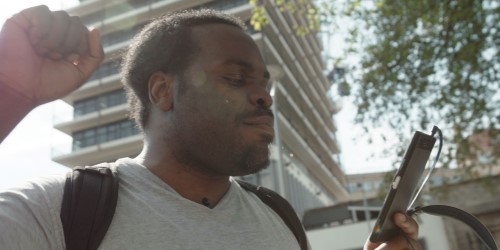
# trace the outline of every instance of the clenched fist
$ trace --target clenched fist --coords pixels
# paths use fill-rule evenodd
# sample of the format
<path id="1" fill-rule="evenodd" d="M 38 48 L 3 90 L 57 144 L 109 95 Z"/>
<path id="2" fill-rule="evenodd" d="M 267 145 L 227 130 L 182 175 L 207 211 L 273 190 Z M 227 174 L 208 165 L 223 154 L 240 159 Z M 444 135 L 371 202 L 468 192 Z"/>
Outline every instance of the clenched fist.
<path id="1" fill-rule="evenodd" d="M 51 11 L 45 6 L 37 6 L 24 10 L 8 19 L 5 23 L 0 34 L 0 84 L 3 89 L 8 89 L 25 98 L 35 106 L 44 103 L 61 98 L 79 87 L 99 65 L 103 58 L 103 51 L 100 42 L 100 36 L 97 30 L 89 31 L 81 22 L 78 17 L 73 17 L 62 11 Z"/>

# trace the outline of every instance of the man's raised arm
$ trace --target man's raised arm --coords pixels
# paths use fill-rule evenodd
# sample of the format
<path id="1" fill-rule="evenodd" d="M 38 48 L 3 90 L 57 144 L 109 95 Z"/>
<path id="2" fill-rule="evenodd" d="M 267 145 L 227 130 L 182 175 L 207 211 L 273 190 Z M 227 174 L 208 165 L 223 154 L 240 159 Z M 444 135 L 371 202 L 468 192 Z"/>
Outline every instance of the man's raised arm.
<path id="1" fill-rule="evenodd" d="M 38 105 L 58 99 L 72 92 L 84 83 L 99 65 L 104 56 L 98 31 L 94 29 L 90 31 L 82 24 L 78 17 L 73 17 L 62 11 L 51 11 L 45 6 L 36 6 L 22 11 L 8 19 L 4 24 L 0 33 L 0 142 L 4 140 L 11 131 L 22 119 L 28 113 Z"/>

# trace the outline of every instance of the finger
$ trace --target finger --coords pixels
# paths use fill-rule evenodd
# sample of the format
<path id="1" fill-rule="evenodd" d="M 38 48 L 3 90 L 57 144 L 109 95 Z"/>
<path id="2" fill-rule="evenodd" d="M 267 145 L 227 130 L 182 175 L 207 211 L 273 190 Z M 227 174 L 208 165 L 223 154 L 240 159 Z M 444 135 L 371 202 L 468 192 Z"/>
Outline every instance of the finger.
<path id="1" fill-rule="evenodd" d="M 51 28 L 51 13 L 48 7 L 44 5 L 40 5 L 23 10 L 9 19 L 15 23 L 27 32 L 31 43 L 33 45 L 37 44 L 40 40 L 48 34 Z"/>
<path id="2" fill-rule="evenodd" d="M 78 45 L 74 50 L 74 53 L 83 55 L 89 53 L 89 35 L 90 35 L 87 31 L 87 36 L 81 38 Z"/>
<path id="3" fill-rule="evenodd" d="M 406 241 L 408 246 L 408 249 L 415 250 L 421 250 L 422 248 L 421 244 L 416 240 L 414 239 L 409 238 L 405 238 Z"/>
<path id="4" fill-rule="evenodd" d="M 61 58 L 62 52 L 60 47 L 64 42 L 71 23 L 71 19 L 68 14 L 64 11 L 56 11 L 52 13 L 52 17 L 50 26 L 51 26 L 49 33 L 42 38 L 35 46 L 37 50 L 42 49 L 46 49 L 50 52 L 49 54 L 53 59 L 57 59 Z"/>
<path id="5" fill-rule="evenodd" d="M 419 243 L 414 240 L 405 237 L 401 235 L 400 236 L 393 238 L 389 241 L 381 244 L 378 247 L 369 249 L 378 250 L 421 250 L 421 247 Z"/>
<path id="6" fill-rule="evenodd" d="M 408 237 L 415 240 L 418 238 L 418 225 L 416 221 L 412 218 L 402 213 L 396 213 L 394 216 L 394 222 L 398 227 L 402 229 L 403 233 Z"/>
<path id="7" fill-rule="evenodd" d="M 383 243 L 381 242 L 376 243 L 372 242 L 368 239 L 365 243 L 364 248 L 364 250 L 373 250 L 380 246 Z"/>
<path id="8" fill-rule="evenodd" d="M 88 38 L 88 29 L 83 25 L 78 17 L 74 16 L 70 18 L 70 23 L 69 28 L 63 41 L 60 45 L 59 49 L 62 54 L 66 56 L 70 54 L 80 54 L 87 53 L 88 47 L 87 36 Z"/>
<path id="9" fill-rule="evenodd" d="M 100 64 L 104 57 L 104 52 L 101 43 L 101 39 L 99 31 L 96 29 L 92 29 L 88 34 L 88 53 L 81 55 L 79 61 L 77 62 L 77 66 L 85 78 L 88 78 L 91 74 Z"/>

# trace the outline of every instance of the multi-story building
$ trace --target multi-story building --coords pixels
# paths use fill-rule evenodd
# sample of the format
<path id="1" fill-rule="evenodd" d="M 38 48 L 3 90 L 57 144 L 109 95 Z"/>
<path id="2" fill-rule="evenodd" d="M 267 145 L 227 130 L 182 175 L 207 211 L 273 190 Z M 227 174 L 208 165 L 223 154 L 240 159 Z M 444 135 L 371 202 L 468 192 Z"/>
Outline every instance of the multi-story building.
<path id="1" fill-rule="evenodd" d="M 261 49 L 266 64 L 270 65 L 273 81 L 272 89 L 277 135 L 272 147 L 271 166 L 259 173 L 241 178 L 276 190 L 287 198 L 301 215 L 307 209 L 335 204 L 339 201 L 346 200 L 348 195 L 344 188 L 344 176 L 336 157 L 340 153 L 335 136 L 336 128 L 332 118 L 335 107 L 333 100 L 329 99 L 326 94 L 330 86 L 324 74 L 324 67 L 321 56 L 322 47 L 315 33 L 298 37 L 293 30 L 294 25 L 303 22 L 303 18 L 279 11 L 270 5 L 265 7 L 270 23 L 258 32 L 249 27 L 248 31 Z M 127 117 L 127 106 L 119 75 L 120 54 L 126 49 L 130 39 L 149 20 L 171 11 L 192 8 L 210 8 L 222 10 L 238 16 L 244 20 L 250 20 L 253 7 L 245 0 L 116 0 L 112 1 L 82 0 L 79 5 L 68 10 L 69 14 L 79 16 L 86 25 L 100 28 L 106 57 L 101 66 L 82 87 L 63 100 L 74 107 L 73 118 L 55 125 L 55 128 L 71 136 L 72 140 L 71 151 L 53 156 L 53 160 L 68 167 L 93 164 L 105 161 L 112 161 L 121 157 L 133 157 L 139 153 L 142 147 L 141 133 Z"/>
<path id="2" fill-rule="evenodd" d="M 430 191 L 438 189 L 443 186 L 452 185 L 456 185 L 463 182 L 494 176 L 500 176 L 500 166 L 488 166 L 486 167 L 478 163 L 476 166 L 470 169 L 456 168 L 451 169 L 445 168 L 438 168 L 433 171 L 424 187 L 422 195 L 424 199 L 423 202 L 431 202 L 432 196 L 436 196 L 440 194 L 433 193 L 429 194 Z M 390 182 L 394 177 L 395 171 L 390 171 L 386 172 L 377 172 L 346 175 L 346 188 L 349 194 L 349 201 L 360 201 L 364 199 L 372 200 L 377 199 L 380 201 L 385 197 L 388 186 Z M 426 170 L 423 177 L 425 177 L 428 173 Z"/>

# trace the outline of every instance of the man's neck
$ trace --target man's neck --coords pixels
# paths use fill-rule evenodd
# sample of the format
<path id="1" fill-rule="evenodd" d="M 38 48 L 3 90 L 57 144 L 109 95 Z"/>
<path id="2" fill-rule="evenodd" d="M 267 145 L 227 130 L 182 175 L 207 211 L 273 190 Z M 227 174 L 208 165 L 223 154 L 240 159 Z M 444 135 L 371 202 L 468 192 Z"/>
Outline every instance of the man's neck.
<path id="1" fill-rule="evenodd" d="M 229 176 L 212 175 L 203 171 L 199 168 L 184 165 L 180 163 L 168 152 L 156 153 L 149 149 L 145 146 L 140 155 L 135 158 L 138 163 L 142 164 L 171 187 L 183 197 L 194 202 L 204 205 L 211 208 L 218 204 L 229 188 Z"/>

